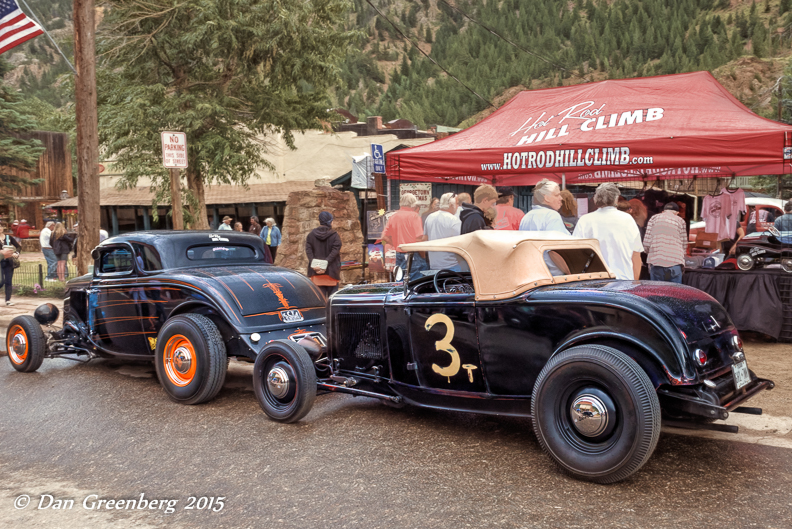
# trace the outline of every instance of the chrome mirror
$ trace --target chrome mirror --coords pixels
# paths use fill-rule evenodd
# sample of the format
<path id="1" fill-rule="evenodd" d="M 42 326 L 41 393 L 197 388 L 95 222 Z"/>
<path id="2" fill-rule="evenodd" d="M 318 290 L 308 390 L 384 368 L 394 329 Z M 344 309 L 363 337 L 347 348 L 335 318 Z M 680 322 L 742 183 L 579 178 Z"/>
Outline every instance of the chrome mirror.
<path id="1" fill-rule="evenodd" d="M 397 283 L 402 281 L 404 277 L 404 273 L 403 269 L 399 266 L 394 267 L 394 279 Z"/>

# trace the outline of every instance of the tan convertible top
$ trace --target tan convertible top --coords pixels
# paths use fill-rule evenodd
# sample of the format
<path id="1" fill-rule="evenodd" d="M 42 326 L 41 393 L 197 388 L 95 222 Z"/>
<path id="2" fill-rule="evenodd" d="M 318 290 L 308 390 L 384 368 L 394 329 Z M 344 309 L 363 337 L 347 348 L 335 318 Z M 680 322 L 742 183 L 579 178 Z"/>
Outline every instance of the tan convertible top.
<path id="1" fill-rule="evenodd" d="M 443 251 L 457 254 L 466 260 L 470 268 L 477 300 L 495 300 L 509 298 L 540 286 L 590 279 L 615 278 L 614 274 L 610 272 L 602 259 L 598 241 L 593 239 L 581 239 L 557 232 L 545 232 L 480 230 L 468 234 L 430 241 L 400 245 L 401 250 L 407 252 Z M 588 269 L 588 273 L 578 273 L 552 277 L 542 257 L 546 250 L 555 250 L 569 263 L 571 271 L 582 270 L 592 251 L 600 257 Z"/>

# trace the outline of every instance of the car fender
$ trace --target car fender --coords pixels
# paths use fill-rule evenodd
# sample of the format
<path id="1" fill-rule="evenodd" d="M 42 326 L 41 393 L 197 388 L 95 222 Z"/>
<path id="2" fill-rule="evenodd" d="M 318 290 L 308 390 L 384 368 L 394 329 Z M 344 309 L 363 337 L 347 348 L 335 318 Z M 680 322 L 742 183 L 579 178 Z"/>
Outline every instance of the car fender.
<path id="1" fill-rule="evenodd" d="M 648 376 L 656 388 L 663 384 L 674 383 L 676 379 L 670 372 L 682 372 L 681 367 L 676 365 L 672 370 L 667 367 L 668 356 L 663 354 L 646 342 L 633 336 L 609 330 L 599 330 L 587 332 L 571 337 L 559 345 L 553 353 L 553 357 L 563 351 L 576 346 L 597 344 L 612 347 L 626 354 L 631 358 L 636 361 Z"/>

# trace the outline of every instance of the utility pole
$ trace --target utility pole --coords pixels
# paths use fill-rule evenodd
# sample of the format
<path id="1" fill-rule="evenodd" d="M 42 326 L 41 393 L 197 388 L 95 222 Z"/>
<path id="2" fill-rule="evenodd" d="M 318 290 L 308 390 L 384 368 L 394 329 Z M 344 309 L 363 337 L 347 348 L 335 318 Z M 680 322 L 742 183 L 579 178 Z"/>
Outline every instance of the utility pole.
<path id="1" fill-rule="evenodd" d="M 94 0 L 74 0 L 73 7 L 74 39 L 74 57 L 77 70 L 75 84 L 77 134 L 78 204 L 79 222 L 77 248 L 77 266 L 80 274 L 86 274 L 91 260 L 90 253 L 99 242 L 100 218 L 100 209 L 98 165 L 98 119 L 96 85 L 95 40 L 95 17 Z"/>
<path id="2" fill-rule="evenodd" d="M 172 220 L 174 230 L 183 230 L 184 228 L 182 202 L 181 198 L 180 179 L 179 169 L 169 168 L 171 192 Z"/>

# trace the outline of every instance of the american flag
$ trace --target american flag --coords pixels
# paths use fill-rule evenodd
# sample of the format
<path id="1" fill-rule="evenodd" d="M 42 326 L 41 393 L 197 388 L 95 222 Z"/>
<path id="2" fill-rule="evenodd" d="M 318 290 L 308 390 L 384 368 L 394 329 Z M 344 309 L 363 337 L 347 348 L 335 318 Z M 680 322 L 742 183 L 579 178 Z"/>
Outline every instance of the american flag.
<path id="1" fill-rule="evenodd" d="M 43 33 L 41 27 L 32 20 L 20 9 L 15 0 L 0 0 L 0 54 L 26 41 Z"/>

